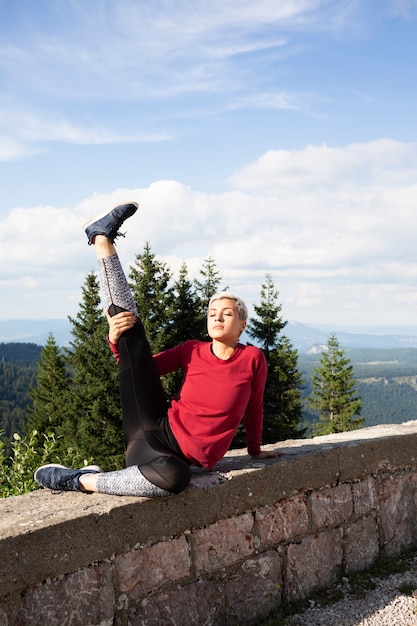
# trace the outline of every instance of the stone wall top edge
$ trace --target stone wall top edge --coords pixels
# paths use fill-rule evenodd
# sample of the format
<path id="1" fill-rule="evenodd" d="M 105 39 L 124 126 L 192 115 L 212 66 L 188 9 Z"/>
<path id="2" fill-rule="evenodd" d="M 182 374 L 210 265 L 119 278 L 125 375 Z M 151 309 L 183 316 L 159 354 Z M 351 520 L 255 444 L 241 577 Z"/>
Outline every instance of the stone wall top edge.
<path id="1" fill-rule="evenodd" d="M 89 564 L 129 550 L 138 545 L 147 545 L 177 536 L 189 529 L 203 527 L 217 521 L 281 500 L 301 491 L 321 488 L 345 480 L 353 480 L 380 470 L 416 467 L 417 421 L 412 427 L 380 430 L 368 429 L 354 437 L 313 440 L 286 441 L 268 448 L 280 447 L 284 453 L 281 457 L 261 461 L 251 460 L 240 450 L 231 452 L 217 467 L 217 472 L 196 471 L 194 476 L 197 486 L 192 486 L 182 493 L 168 498 L 155 499 L 116 497 L 93 494 L 65 493 L 53 494 L 45 489 L 22 496 L 0 500 L 0 548 L 3 570 L 0 581 L 3 592 L 9 592 L 28 584 L 28 571 L 33 582 L 51 578 Z"/>
<path id="2" fill-rule="evenodd" d="M 157 516 L 167 506 L 172 516 L 173 509 L 187 509 L 187 522 L 207 516 L 228 516 L 263 504 L 270 500 L 278 501 L 294 492 L 330 484 L 336 480 L 347 480 L 388 467 L 417 467 L 417 421 L 399 425 L 386 425 L 312 439 L 290 440 L 268 445 L 265 449 L 280 449 L 283 454 L 277 458 L 258 461 L 248 457 L 244 450 L 233 450 L 217 465 L 214 472 L 196 469 L 193 478 L 193 485 L 184 492 L 171 498 L 155 499 L 107 496 L 102 494 L 83 494 L 71 492 L 53 494 L 48 490 L 38 490 L 22 496 L 0 499 L 0 539 L 19 534 L 32 533 L 45 526 L 59 525 L 68 519 L 81 518 L 117 517 L 126 506 L 131 513 L 138 507 L 145 507 L 148 520 L 154 509 Z M 232 503 L 234 491 L 240 503 Z M 206 506 L 209 501 L 211 509 Z"/>

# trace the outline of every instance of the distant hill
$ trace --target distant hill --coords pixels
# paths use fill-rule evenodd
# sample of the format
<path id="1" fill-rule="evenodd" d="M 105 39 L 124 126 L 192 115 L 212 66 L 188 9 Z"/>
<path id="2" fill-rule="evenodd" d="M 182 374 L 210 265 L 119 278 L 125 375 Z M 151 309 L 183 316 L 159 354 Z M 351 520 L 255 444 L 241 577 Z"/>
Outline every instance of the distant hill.
<path id="1" fill-rule="evenodd" d="M 7 343 L 34 343 L 41 346 L 45 345 L 49 334 L 52 333 L 57 344 L 62 346 L 67 345 L 71 337 L 71 324 L 68 319 L 25 320 L 17 319 L 19 320 L 12 320 L 0 321 L 0 342 Z"/>
<path id="2" fill-rule="evenodd" d="M 346 348 L 392 349 L 407 348 L 417 348 L 417 327 L 364 327 L 360 328 L 336 327 L 320 325 L 311 325 L 290 321 L 286 326 L 283 331 L 300 354 L 306 354 L 310 351 L 319 351 L 320 347 L 327 343 L 329 336 L 333 333 L 337 336 L 340 346 Z M 71 338 L 71 322 L 67 319 L 47 319 L 45 320 L 12 320 L 0 321 L 0 342 L 13 342 L 34 343 L 40 345 L 45 345 L 49 333 L 53 334 L 58 345 L 67 345 Z M 242 338 L 244 343 L 252 341 L 245 332 Z"/>
<path id="3" fill-rule="evenodd" d="M 335 334 L 341 347 L 358 348 L 391 349 L 404 348 L 417 348 L 417 327 L 372 327 L 360 329 L 353 328 L 349 329 L 327 326 L 318 326 L 308 325 L 296 322 L 289 322 L 282 332 L 288 336 L 295 348 L 301 353 L 306 353 L 318 346 L 326 344 L 330 335 Z"/>

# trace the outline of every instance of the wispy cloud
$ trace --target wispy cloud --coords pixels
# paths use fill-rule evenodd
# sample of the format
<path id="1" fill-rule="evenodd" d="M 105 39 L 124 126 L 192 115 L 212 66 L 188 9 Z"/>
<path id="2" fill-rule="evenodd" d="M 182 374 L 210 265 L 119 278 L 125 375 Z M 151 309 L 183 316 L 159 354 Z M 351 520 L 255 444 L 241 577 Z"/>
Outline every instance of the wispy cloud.
<path id="1" fill-rule="evenodd" d="M 13 9 L 20 27 L 3 33 L 3 42 L 0 46 L 0 80 L 7 85 L 7 113 L 0 114 L 0 131 L 9 147 L 1 150 L 2 159 L 21 157 L 43 147 L 42 142 L 55 141 L 90 144 L 166 140 L 173 130 L 163 130 L 167 112 L 161 113 L 154 104 L 174 98 L 173 108 L 183 121 L 191 104 L 186 99 L 190 94 L 213 95 L 216 99 L 206 107 L 211 116 L 217 111 L 247 108 L 277 109 L 302 107 L 307 96 L 290 91 L 283 82 L 273 85 L 263 84 L 266 67 L 272 67 L 275 74 L 287 55 L 299 54 L 294 39 L 296 32 L 334 27 L 334 15 L 344 7 L 356 6 L 354 1 L 297 0 L 277 3 L 270 0 L 234 2 L 196 0 L 192 3 L 159 1 L 152 2 L 124 0 L 104 6 L 96 2 L 87 3 L 75 0 L 64 4 L 39 3 L 39 10 L 27 15 L 18 3 Z M 140 122 L 134 121 L 134 127 L 124 133 L 109 113 L 113 102 L 141 106 Z M 25 104 L 29 96 L 33 108 L 29 112 Z M 158 129 L 154 130 L 157 117 L 163 118 Z"/>
<path id="2" fill-rule="evenodd" d="M 8 161 L 30 156 L 45 150 L 48 143 L 53 142 L 61 142 L 80 145 L 97 145 L 125 143 L 150 143 L 171 140 L 169 134 L 165 132 L 120 132 L 98 124 L 91 126 L 75 124 L 59 115 L 48 115 L 44 113 L 36 114 L 23 108 L 0 110 L 0 137 L 3 132 L 3 139 L 0 143 L 0 161 Z M 13 128 L 13 137 L 6 135 Z"/>

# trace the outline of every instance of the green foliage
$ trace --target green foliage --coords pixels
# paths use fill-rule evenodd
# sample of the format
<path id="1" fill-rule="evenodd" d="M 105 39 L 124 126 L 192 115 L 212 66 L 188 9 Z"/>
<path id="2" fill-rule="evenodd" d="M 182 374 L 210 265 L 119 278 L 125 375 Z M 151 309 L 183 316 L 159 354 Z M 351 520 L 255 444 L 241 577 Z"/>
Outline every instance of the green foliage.
<path id="1" fill-rule="evenodd" d="M 201 279 L 194 279 L 195 291 L 197 297 L 196 302 L 196 307 L 195 311 L 197 328 L 199 329 L 196 338 L 203 340 L 208 340 L 207 325 L 207 309 L 210 298 L 219 290 L 219 286 L 222 279 L 219 272 L 216 267 L 214 259 L 210 255 L 204 262 L 199 272 Z M 225 286 L 223 290 L 228 290 Z"/>
<path id="2" fill-rule="evenodd" d="M 10 452 L 10 443 L 13 432 L 22 432 L 26 422 L 26 412 L 31 403 L 28 391 L 29 387 L 36 381 L 36 366 L 34 359 L 39 355 L 40 347 L 35 351 L 32 350 L 32 344 L 29 344 L 27 352 L 20 346 L 16 353 L 16 362 L 12 361 L 14 351 L 8 352 L 2 343 L 0 353 L 2 354 L 0 364 L 0 429 L 4 434 L 6 449 Z M 15 346 L 18 344 L 11 344 Z"/>
<path id="3" fill-rule="evenodd" d="M 281 333 L 287 322 L 282 319 L 281 312 L 282 307 L 278 300 L 278 293 L 275 287 L 271 276 L 267 273 L 265 282 L 261 288 L 261 301 L 260 305 L 253 307 L 257 316 L 250 320 L 247 331 L 250 337 L 258 342 L 264 353 L 268 364 L 268 373 L 264 397 L 264 424 L 263 443 L 272 443 L 289 438 L 300 438 L 304 432 L 298 429 L 302 410 L 301 388 L 303 383 L 301 373 L 297 368 L 298 353 L 292 346 L 290 340 Z"/>
<path id="4" fill-rule="evenodd" d="M 38 344 L 30 343 L 11 342 L 9 343 L 0 343 L 0 361 L 4 363 L 6 361 L 16 365 L 31 366 L 39 357 L 41 348 Z"/>
<path id="5" fill-rule="evenodd" d="M 364 425 L 367 427 L 385 423 L 401 423 L 405 421 L 413 420 L 417 419 L 417 390 L 415 382 L 416 376 L 408 377 L 399 378 L 395 377 L 369 379 L 365 381 L 361 379 L 357 379 L 357 390 L 363 402 L 363 407 L 361 412 L 364 416 L 365 420 Z"/>
<path id="6" fill-rule="evenodd" d="M 66 361 L 52 334 L 50 334 L 46 343 L 41 352 L 36 380 L 36 384 L 30 387 L 29 392 L 34 404 L 28 410 L 28 418 L 25 430 L 29 434 L 34 430 L 41 432 L 53 432 L 58 433 L 62 431 L 68 411 L 69 404 L 68 399 L 72 380 L 68 372 Z"/>
<path id="7" fill-rule="evenodd" d="M 177 345 L 191 338 L 203 340 L 207 338 L 206 328 L 202 333 L 199 309 L 201 304 L 200 297 L 197 292 L 195 284 L 189 280 L 187 266 L 184 262 L 179 271 L 179 277 L 174 283 L 174 287 L 172 297 L 172 303 L 169 309 L 170 330 L 169 337 L 169 347 Z M 204 311 L 205 309 L 205 325 L 206 321 L 207 302 Z"/>
<path id="8" fill-rule="evenodd" d="M 99 285 L 95 273 L 89 273 L 82 290 L 82 300 L 79 311 L 75 319 L 69 318 L 73 325 L 71 347 L 65 351 L 67 360 L 72 370 L 72 379 L 68 396 L 68 405 L 64 422 L 58 433 L 64 437 L 65 445 L 74 447 L 83 458 L 93 454 L 98 464 L 105 469 L 116 469 L 122 466 L 125 448 L 121 424 L 121 414 L 118 384 L 118 371 L 106 341 L 108 326 L 101 307 Z"/>
<path id="9" fill-rule="evenodd" d="M 172 276 L 171 272 L 166 264 L 158 260 L 152 251 L 149 242 L 145 243 L 143 253 L 136 256 L 135 263 L 131 266 L 129 276 L 131 280 L 130 285 L 140 317 L 153 353 L 161 352 L 169 343 L 169 330 L 170 324 L 169 313 L 173 295 L 173 289 L 170 283 Z"/>
<path id="10" fill-rule="evenodd" d="M 164 348 L 169 348 L 175 346 L 191 338 L 204 340 L 201 325 L 200 317 L 198 313 L 199 309 L 199 299 L 196 293 L 195 287 L 188 277 L 188 269 L 184 262 L 179 271 L 179 277 L 174 283 L 172 295 L 172 299 L 168 314 L 169 322 L 168 342 Z M 181 371 L 177 371 L 165 376 L 163 380 L 163 384 L 168 398 L 173 398 L 178 394 L 181 384 L 183 375 Z"/>
<path id="11" fill-rule="evenodd" d="M 0 497 L 22 495 L 35 489 L 37 485 L 33 477 L 34 470 L 38 467 L 47 463 L 56 462 L 74 467 L 80 467 L 92 463 L 92 459 L 83 460 L 75 449 L 68 448 L 63 455 L 58 439 L 51 433 L 41 434 L 34 430 L 31 434 L 24 437 L 15 432 L 13 436 L 11 456 L 7 456 L 4 443 L 0 437 Z"/>
<path id="12" fill-rule="evenodd" d="M 281 332 L 287 324 L 283 319 L 281 315 L 282 306 L 278 301 L 278 293 L 273 282 L 271 275 L 267 273 L 265 283 L 261 285 L 261 301 L 260 305 L 254 306 L 256 317 L 250 320 L 247 330 L 250 337 L 258 342 L 264 353 L 268 364 L 270 359 L 270 353 L 276 349 L 278 343 L 278 339 Z"/>
<path id="13" fill-rule="evenodd" d="M 353 418 L 361 413 L 362 401 L 356 394 L 354 374 L 350 359 L 345 356 L 345 351 L 341 348 L 335 335 L 331 335 L 327 344 L 327 350 L 322 353 L 317 367 L 313 369 L 312 380 L 313 390 L 309 400 L 310 407 L 319 414 L 319 422 L 313 423 L 313 434 L 322 435 L 353 430 L 358 428 L 364 423 L 364 418 Z"/>

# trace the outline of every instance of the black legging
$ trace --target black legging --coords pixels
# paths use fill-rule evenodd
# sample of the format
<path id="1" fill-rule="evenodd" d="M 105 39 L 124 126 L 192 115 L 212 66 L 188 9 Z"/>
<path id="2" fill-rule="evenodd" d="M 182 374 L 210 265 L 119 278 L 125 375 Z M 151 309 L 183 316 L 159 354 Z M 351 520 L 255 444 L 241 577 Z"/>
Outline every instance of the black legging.
<path id="1" fill-rule="evenodd" d="M 161 488 L 174 493 L 182 491 L 190 481 L 191 473 L 188 463 L 181 455 L 179 447 L 169 428 L 167 413 L 168 403 L 152 355 L 142 322 L 138 319 L 134 327 L 121 335 L 118 345 L 120 358 L 119 365 L 119 380 L 124 432 L 127 447 L 126 452 L 126 466 L 137 465 L 144 476 L 151 482 Z M 112 304 L 108 313 L 112 316 L 124 310 Z"/>

